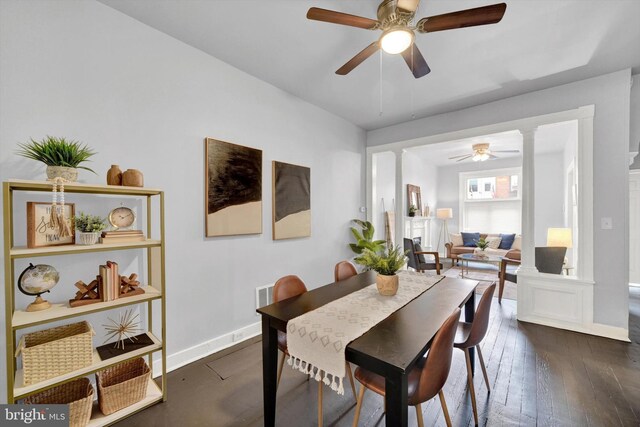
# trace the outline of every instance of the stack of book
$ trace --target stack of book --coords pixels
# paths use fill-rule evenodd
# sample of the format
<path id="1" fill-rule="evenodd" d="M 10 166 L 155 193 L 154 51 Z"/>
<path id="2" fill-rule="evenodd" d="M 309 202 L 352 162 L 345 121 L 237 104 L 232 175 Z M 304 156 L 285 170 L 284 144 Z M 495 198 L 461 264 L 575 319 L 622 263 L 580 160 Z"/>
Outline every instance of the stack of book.
<path id="1" fill-rule="evenodd" d="M 102 243 L 128 243 L 141 241 L 145 241 L 146 239 L 145 235 L 143 234 L 142 230 L 116 230 L 112 231 L 103 231 L 101 236 L 102 238 Z"/>
<path id="2" fill-rule="evenodd" d="M 102 301 L 112 301 L 118 298 L 120 293 L 120 278 L 118 266 L 117 262 L 107 261 L 106 264 L 99 267 L 101 282 Z"/>

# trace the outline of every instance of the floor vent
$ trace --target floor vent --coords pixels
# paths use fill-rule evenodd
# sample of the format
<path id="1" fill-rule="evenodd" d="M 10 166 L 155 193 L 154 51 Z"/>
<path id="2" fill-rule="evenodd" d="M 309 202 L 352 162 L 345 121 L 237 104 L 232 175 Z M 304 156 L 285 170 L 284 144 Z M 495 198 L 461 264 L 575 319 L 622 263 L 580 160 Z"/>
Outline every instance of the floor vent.
<path id="1" fill-rule="evenodd" d="M 273 302 L 273 289 L 275 284 L 271 284 L 256 288 L 256 308 L 260 308 L 270 304 Z"/>

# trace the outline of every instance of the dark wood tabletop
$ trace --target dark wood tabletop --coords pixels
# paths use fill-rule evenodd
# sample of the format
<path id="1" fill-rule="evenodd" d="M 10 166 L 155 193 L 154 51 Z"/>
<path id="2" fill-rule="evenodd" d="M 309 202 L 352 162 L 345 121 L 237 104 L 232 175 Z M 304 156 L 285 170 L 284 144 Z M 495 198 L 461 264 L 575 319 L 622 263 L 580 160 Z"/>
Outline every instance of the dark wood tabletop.
<path id="1" fill-rule="evenodd" d="M 407 423 L 407 399 L 406 376 L 417 360 L 424 355 L 437 331 L 455 308 L 465 306 L 465 321 L 472 321 L 475 309 L 474 293 L 478 281 L 445 277 L 438 283 L 397 311 L 373 327 L 363 335 L 350 343 L 346 349 L 346 359 L 351 362 L 384 376 L 389 393 L 387 393 L 387 424 L 403 426 Z M 298 296 L 258 309 L 263 319 L 263 376 L 265 415 L 265 426 L 273 426 L 275 422 L 275 372 L 277 355 L 275 330 L 286 331 L 286 326 L 288 321 L 337 299 L 375 283 L 375 272 L 365 272 L 345 280 L 327 285 L 304 293 Z"/>

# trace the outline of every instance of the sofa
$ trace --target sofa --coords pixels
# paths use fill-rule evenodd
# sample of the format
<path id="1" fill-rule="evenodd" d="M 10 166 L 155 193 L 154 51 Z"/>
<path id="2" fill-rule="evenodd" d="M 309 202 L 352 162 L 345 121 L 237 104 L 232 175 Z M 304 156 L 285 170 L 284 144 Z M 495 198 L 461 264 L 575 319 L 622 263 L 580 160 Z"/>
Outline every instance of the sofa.
<path id="1" fill-rule="evenodd" d="M 462 236 L 458 233 L 452 233 L 449 237 L 449 242 L 445 243 L 446 253 L 446 257 L 451 259 L 454 264 L 458 261 L 458 255 L 466 253 L 473 253 L 481 250 L 476 247 L 472 247 L 464 246 Z M 486 254 L 510 258 L 513 260 L 521 260 L 521 235 L 516 235 L 512 245 L 509 249 L 488 248 L 484 250 Z M 480 238 L 491 239 L 499 238 L 501 234 L 494 234 L 480 233 Z"/>

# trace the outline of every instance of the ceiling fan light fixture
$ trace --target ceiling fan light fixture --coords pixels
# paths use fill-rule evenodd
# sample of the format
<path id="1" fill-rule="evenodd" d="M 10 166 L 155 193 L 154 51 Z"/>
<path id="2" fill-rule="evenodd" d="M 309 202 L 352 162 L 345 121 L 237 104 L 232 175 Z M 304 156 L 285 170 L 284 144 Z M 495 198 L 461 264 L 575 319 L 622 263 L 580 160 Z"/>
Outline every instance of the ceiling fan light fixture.
<path id="1" fill-rule="evenodd" d="M 385 53 L 393 54 L 397 54 L 406 50 L 414 41 L 415 36 L 412 30 L 405 27 L 394 27 L 385 31 L 380 38 L 380 46 Z"/>
<path id="2" fill-rule="evenodd" d="M 472 159 L 474 162 L 477 161 L 485 161 L 489 159 L 490 158 L 489 154 L 485 152 L 486 153 L 477 153 L 473 155 Z"/>

